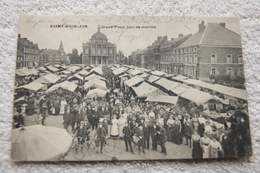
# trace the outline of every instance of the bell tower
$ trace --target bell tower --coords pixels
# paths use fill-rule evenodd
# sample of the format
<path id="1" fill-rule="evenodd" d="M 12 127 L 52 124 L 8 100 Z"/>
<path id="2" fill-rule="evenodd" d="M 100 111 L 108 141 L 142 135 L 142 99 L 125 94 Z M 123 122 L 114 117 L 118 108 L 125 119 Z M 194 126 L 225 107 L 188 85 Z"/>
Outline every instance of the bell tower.
<path id="1" fill-rule="evenodd" d="M 65 53 L 63 47 L 62 40 L 60 43 L 59 50 L 61 55 L 65 55 Z"/>

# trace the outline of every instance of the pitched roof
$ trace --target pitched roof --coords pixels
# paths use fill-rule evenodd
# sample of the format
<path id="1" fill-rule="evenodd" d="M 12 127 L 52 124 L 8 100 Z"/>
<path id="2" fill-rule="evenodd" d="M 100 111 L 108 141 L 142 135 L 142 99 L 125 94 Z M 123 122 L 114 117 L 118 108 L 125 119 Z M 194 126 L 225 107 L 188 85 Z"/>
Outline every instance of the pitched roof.
<path id="1" fill-rule="evenodd" d="M 38 47 L 38 44 L 35 44 L 27 39 L 28 38 L 18 38 L 18 41 L 24 45 L 36 47 Z"/>
<path id="2" fill-rule="evenodd" d="M 202 32 L 199 32 L 199 31 L 193 35 L 184 42 L 179 46 L 177 47 L 180 48 L 187 47 L 196 45 L 200 45 L 219 46 L 224 46 L 226 47 L 230 46 L 235 47 L 241 47 L 241 39 L 240 35 L 216 23 L 208 23 L 205 28 Z"/>
<path id="3" fill-rule="evenodd" d="M 201 39 L 204 32 L 198 32 L 193 35 L 180 45 L 177 47 L 179 48 L 192 46 L 197 45 L 199 45 Z"/>

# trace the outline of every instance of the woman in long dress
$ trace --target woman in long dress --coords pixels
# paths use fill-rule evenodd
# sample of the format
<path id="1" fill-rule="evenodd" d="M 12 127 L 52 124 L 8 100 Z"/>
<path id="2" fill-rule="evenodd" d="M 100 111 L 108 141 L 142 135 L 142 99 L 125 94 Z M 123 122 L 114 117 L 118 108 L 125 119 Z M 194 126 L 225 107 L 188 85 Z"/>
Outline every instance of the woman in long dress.
<path id="1" fill-rule="evenodd" d="M 173 141 L 173 128 L 174 122 L 173 117 L 171 114 L 170 116 L 166 123 L 167 125 L 167 141 Z"/>
<path id="2" fill-rule="evenodd" d="M 178 117 L 175 117 L 174 126 L 173 125 L 174 138 L 173 136 L 174 143 L 179 144 L 179 146 L 182 142 L 182 138 L 181 129 L 182 129 L 181 122 Z"/>
<path id="3" fill-rule="evenodd" d="M 62 115 L 63 115 L 65 111 L 65 107 L 67 104 L 66 100 L 63 98 L 62 99 L 60 103 L 60 110 L 59 114 Z"/>
<path id="4" fill-rule="evenodd" d="M 118 120 L 117 120 L 115 115 L 114 114 L 112 121 L 111 133 L 111 137 L 115 137 L 114 138 L 118 137 L 119 133 L 118 126 Z"/>
<path id="5" fill-rule="evenodd" d="M 125 124 L 127 121 L 123 116 L 122 114 L 121 116 L 118 120 L 119 134 L 119 138 L 123 138 L 123 129 L 125 125 Z"/>
<path id="6" fill-rule="evenodd" d="M 203 158 L 209 158 L 210 154 L 210 139 L 207 134 L 208 133 L 204 133 L 202 138 L 200 139 L 200 143 L 202 148 L 203 154 Z"/>
<path id="7" fill-rule="evenodd" d="M 216 140 L 216 137 L 212 137 L 212 139 L 209 144 L 210 146 L 210 157 L 213 158 L 219 158 L 219 152 L 222 152 L 222 148 L 220 143 Z"/>
<path id="8" fill-rule="evenodd" d="M 202 150 L 200 142 L 200 138 L 201 138 L 197 131 L 194 131 L 194 133 L 191 138 L 192 154 L 192 158 L 194 159 L 198 159 L 202 158 Z"/>

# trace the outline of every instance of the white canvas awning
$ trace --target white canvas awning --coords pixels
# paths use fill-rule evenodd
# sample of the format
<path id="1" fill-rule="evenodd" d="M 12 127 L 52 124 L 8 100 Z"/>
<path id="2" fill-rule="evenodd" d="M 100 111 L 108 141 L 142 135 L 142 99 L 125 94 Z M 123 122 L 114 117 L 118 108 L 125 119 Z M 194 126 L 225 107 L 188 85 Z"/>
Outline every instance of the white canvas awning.
<path id="1" fill-rule="evenodd" d="M 92 74 L 86 77 L 85 76 L 85 80 L 89 80 L 98 79 L 104 80 L 106 79 L 102 77 L 98 75 L 97 75 L 94 73 L 92 73 Z"/>
<path id="2" fill-rule="evenodd" d="M 95 79 L 91 80 L 85 83 L 84 86 L 85 89 L 90 89 L 88 88 L 94 87 L 105 90 L 107 90 L 106 84 L 105 81 L 103 81 L 99 79 Z"/>
<path id="3" fill-rule="evenodd" d="M 151 81 L 151 83 L 156 81 L 160 79 L 161 77 L 153 75 L 151 75 L 148 80 L 150 83 Z"/>
<path id="4" fill-rule="evenodd" d="M 46 67 L 49 71 L 56 72 L 60 70 L 52 66 L 46 66 Z"/>
<path id="5" fill-rule="evenodd" d="M 128 80 L 124 81 L 127 86 L 131 87 L 143 81 L 144 81 L 144 79 L 137 76 L 134 77 Z"/>
<path id="6" fill-rule="evenodd" d="M 84 69 L 78 72 L 78 74 L 81 74 L 79 75 L 85 76 L 89 74 L 89 72 Z"/>
<path id="7" fill-rule="evenodd" d="M 38 67 L 38 70 L 43 71 L 48 70 L 44 67 Z"/>
<path id="8" fill-rule="evenodd" d="M 137 97 L 141 98 L 146 97 L 151 93 L 158 89 L 158 88 L 155 87 L 145 82 L 144 82 L 137 87 L 132 87 L 132 88 L 136 94 L 137 96 Z"/>
<path id="9" fill-rule="evenodd" d="M 22 86 L 16 87 L 18 88 L 22 88 L 34 91 L 37 91 L 44 88 L 46 86 L 44 84 L 38 83 L 34 81 L 30 83 Z"/>
<path id="10" fill-rule="evenodd" d="M 156 102 L 166 103 L 175 104 L 175 106 L 178 100 L 178 96 L 174 96 L 162 95 L 157 96 L 151 95 L 149 95 L 146 99 L 145 101 Z"/>
<path id="11" fill-rule="evenodd" d="M 209 87 L 208 88 L 212 90 L 226 95 L 237 98 L 245 100 L 247 100 L 247 94 L 246 90 L 242 89 L 235 88 L 231 87 L 228 87 L 223 85 L 217 84 L 215 84 Z"/>
<path id="12" fill-rule="evenodd" d="M 145 73 L 144 73 L 137 76 L 140 76 L 138 77 L 145 78 L 149 76 L 149 74 Z"/>
<path id="13" fill-rule="evenodd" d="M 155 83 L 159 85 L 168 90 L 170 90 L 170 89 L 179 85 L 179 83 L 172 81 L 169 80 L 164 78 L 160 78 L 162 79 L 157 80 Z"/>
<path id="14" fill-rule="evenodd" d="M 234 89 L 229 92 L 225 94 L 227 95 L 241 99 L 246 100 L 247 100 L 247 94 L 246 90 L 243 89 L 233 88 Z"/>
<path id="15" fill-rule="evenodd" d="M 21 68 L 23 69 L 17 69 L 15 72 L 17 75 L 22 76 L 37 75 L 38 75 L 38 71 L 35 69 Z"/>
<path id="16" fill-rule="evenodd" d="M 60 73 L 65 74 L 70 74 L 72 72 L 68 71 L 64 70 L 65 71 L 61 71 Z"/>
<path id="17" fill-rule="evenodd" d="M 179 95 L 183 93 L 189 89 L 192 88 L 185 85 L 180 85 L 182 84 L 179 85 L 175 87 L 170 88 L 170 91 L 174 92 L 176 95 Z"/>
<path id="18" fill-rule="evenodd" d="M 57 90 L 58 88 L 62 88 L 69 91 L 74 92 L 78 86 L 68 81 L 64 81 L 64 82 L 56 84 L 57 85 L 54 85 L 51 87 L 46 91 L 47 93 L 50 92 Z"/>
<path id="19" fill-rule="evenodd" d="M 35 82 L 44 84 L 55 83 L 60 79 L 60 76 L 52 74 L 53 73 L 50 73 L 46 75 L 41 77 L 36 80 L 35 81 Z"/>
<path id="20" fill-rule="evenodd" d="M 165 72 L 159 71 L 151 71 L 150 73 L 157 76 L 162 76 L 166 74 Z"/>
<path id="21" fill-rule="evenodd" d="M 91 69 L 90 73 L 95 72 L 100 75 L 103 76 L 103 72 L 101 67 L 96 67 L 92 69 Z"/>
<path id="22" fill-rule="evenodd" d="M 68 80 L 79 80 L 83 81 L 84 79 L 81 75 L 77 74 L 74 75 L 68 78 Z"/>
<path id="23" fill-rule="evenodd" d="M 76 71 L 82 68 L 78 66 L 72 66 L 68 68 L 67 67 L 67 71 L 75 72 Z"/>
<path id="24" fill-rule="evenodd" d="M 215 98 L 214 96 L 209 94 L 196 89 L 191 88 L 181 94 L 179 95 L 182 97 L 188 100 L 195 102 L 197 104 L 203 104 L 212 99 L 215 100 L 216 100 L 216 96 Z"/>
<path id="25" fill-rule="evenodd" d="M 101 89 L 95 88 L 97 89 L 93 89 L 88 92 L 86 96 L 87 98 L 91 98 L 104 97 L 106 96 L 107 91 Z"/>
<path id="26" fill-rule="evenodd" d="M 172 79 L 176 80 L 181 81 L 188 79 L 188 77 L 180 75 L 173 77 Z"/>
<path id="27" fill-rule="evenodd" d="M 139 70 L 135 69 L 132 69 L 128 71 L 129 74 L 133 76 L 135 76 L 139 74 L 142 74 L 143 72 Z"/>
<path id="28" fill-rule="evenodd" d="M 118 68 L 114 70 L 113 71 L 114 76 L 115 75 L 119 75 L 127 71 L 128 69 L 129 68 L 121 67 L 119 68 Z"/>

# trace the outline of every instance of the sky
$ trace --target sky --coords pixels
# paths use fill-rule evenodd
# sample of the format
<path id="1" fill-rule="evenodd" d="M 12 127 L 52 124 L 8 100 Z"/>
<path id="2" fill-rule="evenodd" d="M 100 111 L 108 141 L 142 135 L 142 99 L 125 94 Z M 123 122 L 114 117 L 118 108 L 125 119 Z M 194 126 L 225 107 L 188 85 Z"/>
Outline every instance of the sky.
<path id="1" fill-rule="evenodd" d="M 239 19 L 230 17 L 188 17 L 158 16 L 94 16 L 72 15 L 21 15 L 19 22 L 19 29 L 18 33 L 21 34 L 21 37 L 26 38 L 34 43 L 38 44 L 39 49 L 59 49 L 60 42 L 62 41 L 64 49 L 67 54 L 72 52 L 72 48 L 76 48 L 80 54 L 82 51 L 82 43 L 88 42 L 93 34 L 97 32 L 98 25 L 100 27 L 100 31 L 107 36 L 108 42 L 115 43 L 117 47 L 117 51 L 121 50 L 125 56 L 129 56 L 134 51 L 138 49 L 144 49 L 153 43 L 157 38 L 157 36 L 167 36 L 169 41 L 172 38 L 177 38 L 179 34 L 195 34 L 198 30 L 198 25 L 202 20 L 206 23 L 225 23 L 226 27 L 227 28 L 239 34 L 240 34 Z"/>

